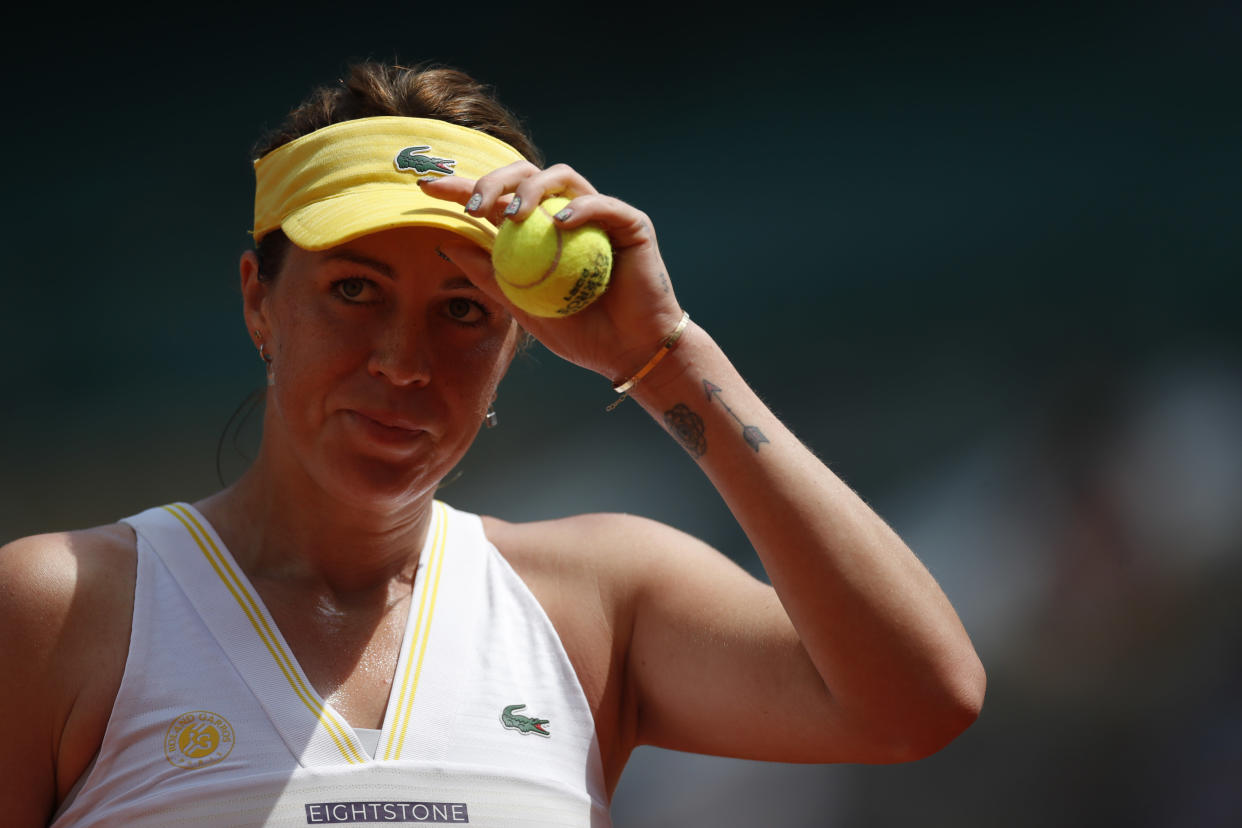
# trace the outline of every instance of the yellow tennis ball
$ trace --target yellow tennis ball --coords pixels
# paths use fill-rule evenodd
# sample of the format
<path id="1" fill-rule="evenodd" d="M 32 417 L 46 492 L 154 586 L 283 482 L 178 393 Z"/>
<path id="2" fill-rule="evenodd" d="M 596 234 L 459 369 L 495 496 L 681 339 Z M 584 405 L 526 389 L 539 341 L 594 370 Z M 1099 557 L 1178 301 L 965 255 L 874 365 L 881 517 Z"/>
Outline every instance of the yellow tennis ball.
<path id="1" fill-rule="evenodd" d="M 571 230 L 563 230 L 552 217 L 571 200 L 561 197 L 546 199 L 524 222 L 504 220 L 493 245 L 492 260 L 498 284 L 510 301 L 529 314 L 542 317 L 566 316 L 580 311 L 601 295 L 607 288 L 612 264 L 612 248 L 606 232 L 598 226 L 588 224 Z"/>

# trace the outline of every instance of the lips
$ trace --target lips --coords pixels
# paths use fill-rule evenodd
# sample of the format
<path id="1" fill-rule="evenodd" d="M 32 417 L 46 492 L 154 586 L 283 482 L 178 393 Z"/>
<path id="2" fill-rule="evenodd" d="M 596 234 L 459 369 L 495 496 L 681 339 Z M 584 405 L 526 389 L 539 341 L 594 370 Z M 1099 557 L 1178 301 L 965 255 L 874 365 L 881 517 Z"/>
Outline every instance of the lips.
<path id="1" fill-rule="evenodd" d="M 350 413 L 357 415 L 376 424 L 391 429 L 410 432 L 423 431 L 415 422 L 396 413 L 370 410 L 350 410 Z"/>
<path id="2" fill-rule="evenodd" d="M 395 450 L 407 450 L 417 445 L 427 432 L 411 420 L 395 413 L 383 411 L 346 409 L 344 413 L 350 425 L 351 430 L 367 443 Z"/>

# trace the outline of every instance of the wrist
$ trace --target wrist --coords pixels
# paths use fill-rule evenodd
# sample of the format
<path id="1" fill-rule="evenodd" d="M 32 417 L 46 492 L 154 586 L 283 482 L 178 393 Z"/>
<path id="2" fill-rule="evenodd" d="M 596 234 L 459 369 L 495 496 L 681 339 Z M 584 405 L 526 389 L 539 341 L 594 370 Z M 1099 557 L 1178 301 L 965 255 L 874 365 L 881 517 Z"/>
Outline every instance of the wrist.
<path id="1" fill-rule="evenodd" d="M 635 386 L 630 391 L 628 395 L 645 408 L 652 409 L 659 408 L 675 398 L 682 399 L 697 388 L 701 393 L 701 368 L 696 367 L 712 361 L 709 353 L 718 350 L 714 341 L 706 331 L 694 321 L 690 321 L 681 336 L 676 347 Z M 686 382 L 694 387 L 687 390 Z"/>
<path id="2" fill-rule="evenodd" d="M 648 361 L 631 376 L 627 379 L 614 383 L 613 389 L 615 393 L 623 394 L 631 389 L 646 377 L 676 346 L 690 320 L 689 313 L 683 311 L 682 315 L 676 326 L 661 342 L 658 348 Z"/>
<path id="3" fill-rule="evenodd" d="M 682 311 L 679 320 L 669 333 L 663 337 L 647 361 L 627 377 L 616 380 L 613 384 L 613 391 L 620 395 L 614 402 L 607 406 L 606 410 L 611 411 L 627 398 L 634 389 L 656 370 L 659 365 L 676 349 L 685 331 L 691 322 L 688 312 Z"/>

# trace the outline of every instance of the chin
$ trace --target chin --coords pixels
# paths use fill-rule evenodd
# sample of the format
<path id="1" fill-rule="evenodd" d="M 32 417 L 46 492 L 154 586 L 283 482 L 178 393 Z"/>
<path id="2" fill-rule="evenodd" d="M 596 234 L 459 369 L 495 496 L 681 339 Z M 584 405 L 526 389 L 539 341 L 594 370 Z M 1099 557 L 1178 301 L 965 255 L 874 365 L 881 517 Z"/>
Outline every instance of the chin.
<path id="1" fill-rule="evenodd" d="M 417 502 L 439 485 L 440 477 L 426 463 L 408 460 L 398 463 L 385 459 L 361 456 L 353 458 L 346 464 L 333 464 L 335 468 L 327 473 L 320 484 L 344 504 L 363 512 L 393 512 Z"/>

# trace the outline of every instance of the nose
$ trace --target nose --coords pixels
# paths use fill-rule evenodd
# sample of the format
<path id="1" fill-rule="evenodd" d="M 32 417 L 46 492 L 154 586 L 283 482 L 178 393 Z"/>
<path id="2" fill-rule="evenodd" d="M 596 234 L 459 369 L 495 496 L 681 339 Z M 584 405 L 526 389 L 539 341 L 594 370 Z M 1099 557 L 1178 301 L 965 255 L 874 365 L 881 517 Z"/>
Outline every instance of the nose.
<path id="1" fill-rule="evenodd" d="M 402 387 L 425 384 L 430 380 L 430 360 L 425 326 L 409 319 L 393 320 L 377 331 L 368 365 L 368 369 L 373 376 L 382 376 L 394 385 Z"/>

